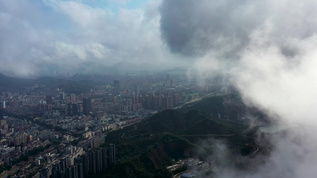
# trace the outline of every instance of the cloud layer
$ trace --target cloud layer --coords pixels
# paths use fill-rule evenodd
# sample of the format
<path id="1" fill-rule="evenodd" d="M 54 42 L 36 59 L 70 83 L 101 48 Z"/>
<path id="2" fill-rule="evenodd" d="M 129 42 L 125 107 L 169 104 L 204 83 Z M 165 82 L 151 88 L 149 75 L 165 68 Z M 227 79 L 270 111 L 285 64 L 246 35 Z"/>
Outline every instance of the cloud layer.
<path id="1" fill-rule="evenodd" d="M 271 40 L 278 43 L 283 43 L 283 39 L 296 37 L 303 38 L 311 36 L 316 31 L 316 20 L 314 19 L 316 2 L 307 0 L 296 2 L 285 0 L 280 0 L 276 1 L 270 0 L 266 1 L 254 0 L 256 1 L 244 0 L 231 1 L 229 0 L 220 1 L 214 0 L 203 0 L 198 3 L 195 1 L 187 0 L 168 1 L 164 0 L 160 9 L 161 15 L 161 28 L 163 37 L 172 51 L 177 53 L 181 53 L 185 55 L 204 55 L 211 50 L 223 53 L 224 57 L 228 58 L 238 52 L 250 43 L 250 35 L 256 30 L 262 29 L 266 24 L 272 24 L 273 31 Z"/>
<path id="2" fill-rule="evenodd" d="M 125 7 L 126 1 L 100 1 L 101 5 L 88 1 L 43 0 L 39 1 L 28 0 L 21 2 L 17 0 L 8 1 L 4 0 L 0 0 L 0 58 L 2 64 L 0 68 L 0 72 L 12 73 L 18 75 L 31 75 L 44 74 L 48 71 L 53 71 L 59 68 L 66 70 L 70 70 L 83 62 L 93 62 L 106 65 L 110 65 L 122 62 L 128 62 L 136 64 L 148 62 L 158 64 L 163 63 L 167 63 L 167 58 L 172 57 L 165 48 L 160 36 L 159 20 L 160 16 L 158 10 L 161 1 L 149 1 L 142 6 L 136 9 Z"/>
<path id="3" fill-rule="evenodd" d="M 229 167 L 222 168 L 216 171 L 218 177 L 315 177 L 316 173 L 314 166 L 317 162 L 317 154 L 313 151 L 317 149 L 316 135 L 317 123 L 317 112 L 315 108 L 317 104 L 317 74 L 316 70 L 317 62 L 317 22 L 315 17 L 317 13 L 317 2 L 313 0 L 294 1 L 288 0 L 270 0 L 266 1 L 256 0 L 241 0 L 235 1 L 225 0 L 221 1 L 213 0 L 204 0 L 199 2 L 187 0 L 170 1 L 164 0 L 160 11 L 162 15 L 161 22 L 162 36 L 172 52 L 186 56 L 190 55 L 195 62 L 192 74 L 196 74 L 197 78 L 203 81 L 217 72 L 228 74 L 231 78 L 231 82 L 237 87 L 246 103 L 251 106 L 255 106 L 261 109 L 273 118 L 278 119 L 288 130 L 288 134 L 272 138 L 273 150 L 270 157 L 264 159 L 260 158 L 250 161 L 251 165 L 257 166 L 253 172 L 246 172 Z"/>
<path id="4" fill-rule="evenodd" d="M 317 97 L 316 83 L 317 73 L 314 69 L 317 63 L 315 50 L 316 44 L 317 21 L 314 19 L 317 2 L 309 0 L 298 2 L 288 0 L 270 1 L 250 0 L 229 1 L 205 0 L 200 3 L 188 0 L 182 1 L 165 1 L 161 5 L 161 26 L 163 38 L 172 51 L 183 55 L 194 54 L 192 59 L 196 60 L 195 69 L 200 72 L 199 77 L 213 74 L 209 71 L 219 71 L 233 75 L 232 81 L 239 88 L 246 99 L 269 111 L 273 111 L 281 117 L 291 119 L 295 121 L 306 113 L 314 112 L 313 106 L 317 103 L 312 99 Z M 292 110 L 300 110 L 301 115 L 293 115 Z M 303 107 L 296 107 L 298 104 Z"/>

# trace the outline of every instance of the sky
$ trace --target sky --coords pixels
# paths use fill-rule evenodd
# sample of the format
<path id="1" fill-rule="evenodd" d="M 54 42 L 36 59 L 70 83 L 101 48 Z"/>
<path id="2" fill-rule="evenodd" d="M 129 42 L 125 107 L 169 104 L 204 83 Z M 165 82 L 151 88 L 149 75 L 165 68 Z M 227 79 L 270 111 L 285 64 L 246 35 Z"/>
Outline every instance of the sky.
<path id="1" fill-rule="evenodd" d="M 162 66 L 172 64 L 171 59 L 178 58 L 171 54 L 161 39 L 159 7 L 162 1 L 130 0 L 26 0 L 22 2 L 18 0 L 0 0 L 0 60 L 3 65 L 0 66 L 0 72 L 20 76 L 31 76 L 42 75 L 55 70 L 60 70 L 71 71 L 77 67 L 88 62 L 93 63 L 102 64 L 107 66 L 119 63 L 131 63 L 137 65 L 147 63 L 151 63 Z"/>
<path id="2" fill-rule="evenodd" d="M 219 177 L 315 177 L 317 161 L 317 142 L 315 137 L 317 129 L 317 71 L 317 1 L 313 0 L 233 0 L 129 0 L 67 0 L 0 0 L 0 72 L 23 76 L 34 76 L 44 74 L 48 71 L 61 70 L 71 70 L 88 62 L 109 65 L 118 63 L 145 64 L 154 64 L 158 66 L 181 66 L 190 64 L 187 77 L 195 79 L 203 85 L 207 79 L 218 73 L 229 76 L 231 84 L 237 88 L 246 104 L 260 109 L 289 129 L 288 134 L 271 139 L 274 146 L 271 155 L 263 160 L 250 160 L 257 171 L 246 172 L 230 167 L 225 167 L 214 170 Z"/>

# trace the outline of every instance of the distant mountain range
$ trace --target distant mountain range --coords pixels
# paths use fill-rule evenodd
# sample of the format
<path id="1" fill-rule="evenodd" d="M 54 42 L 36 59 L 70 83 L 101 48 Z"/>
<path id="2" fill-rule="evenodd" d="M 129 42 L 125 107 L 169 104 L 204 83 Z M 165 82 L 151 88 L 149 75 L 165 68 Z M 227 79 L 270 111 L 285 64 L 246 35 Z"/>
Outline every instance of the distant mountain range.
<path id="1" fill-rule="evenodd" d="M 17 90 L 37 84 L 40 85 L 46 85 L 49 87 L 56 87 L 64 89 L 70 92 L 77 93 L 83 91 L 85 91 L 90 88 L 101 83 L 105 83 L 107 79 L 93 78 L 86 79 L 84 75 L 88 76 L 92 74 L 107 75 L 111 75 L 111 76 L 131 74 L 136 75 L 146 75 L 151 74 L 155 72 L 159 72 L 171 74 L 184 74 L 186 71 L 186 69 L 180 67 L 176 68 L 165 66 L 154 66 L 150 64 L 145 64 L 136 65 L 129 63 L 119 63 L 111 66 L 107 66 L 100 64 L 92 62 L 85 62 L 70 68 L 64 66 L 56 65 L 44 66 L 42 67 L 38 77 L 29 78 L 26 76 L 22 77 L 16 76 L 13 73 L 9 76 L 4 74 L 0 74 L 0 91 L 5 90 L 12 90 L 17 89 Z"/>
<path id="2" fill-rule="evenodd" d="M 176 68 L 174 67 L 176 66 L 160 65 L 156 65 L 149 63 L 145 63 L 137 64 L 126 62 L 122 62 L 111 65 L 106 65 L 101 63 L 95 62 L 84 62 L 80 63 L 75 63 L 71 65 L 53 64 L 41 64 L 41 65 L 38 69 L 37 75 L 40 76 L 49 76 L 66 75 L 78 73 L 83 74 L 99 74 L 114 75 L 123 74 L 131 72 L 136 72 L 145 71 L 154 72 L 167 70 Z"/>
<path id="3" fill-rule="evenodd" d="M 31 85 L 36 81 L 32 79 L 28 79 L 12 77 L 1 74 L 0 75 L 0 89 L 11 89 L 20 88 Z"/>
<path id="4" fill-rule="evenodd" d="M 36 86 L 40 87 L 43 86 L 51 88 L 60 88 L 70 93 L 80 93 L 86 91 L 87 91 L 92 87 L 99 84 L 101 84 L 97 82 L 92 80 L 81 79 L 83 80 L 76 80 L 69 78 L 70 79 L 64 78 L 52 77 L 46 76 L 48 77 L 41 77 L 34 79 L 21 78 L 17 77 L 12 77 L 1 74 L 0 75 L 0 91 L 9 91 L 22 90 L 28 87 Z"/>

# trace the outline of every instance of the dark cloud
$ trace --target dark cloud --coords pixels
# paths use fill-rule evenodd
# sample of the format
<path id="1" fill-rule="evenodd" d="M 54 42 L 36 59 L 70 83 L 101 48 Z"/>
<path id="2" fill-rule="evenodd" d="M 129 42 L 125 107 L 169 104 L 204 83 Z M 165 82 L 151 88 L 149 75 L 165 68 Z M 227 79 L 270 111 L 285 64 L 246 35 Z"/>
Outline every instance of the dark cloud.
<path id="1" fill-rule="evenodd" d="M 244 18 L 240 12 L 244 8 L 243 4 L 246 3 L 246 0 L 231 1 L 227 0 L 222 1 L 210 0 L 195 1 L 189 0 L 178 0 L 172 1 L 166 0 L 162 2 L 161 11 L 161 27 L 162 35 L 168 45 L 173 52 L 180 53 L 187 55 L 200 55 L 205 53 L 212 48 L 216 49 L 222 47 L 235 40 L 232 49 L 236 48 L 248 40 L 247 28 L 254 28 L 257 24 L 257 22 Z M 238 19 L 237 15 L 241 17 L 240 23 L 237 23 L 236 19 Z"/>
<path id="2" fill-rule="evenodd" d="M 212 50 L 215 51 L 226 51 L 222 54 L 224 58 L 237 57 L 233 54 L 236 54 L 249 44 L 251 35 L 257 30 L 261 29 L 268 24 L 272 24 L 272 31 L 274 39 L 269 40 L 276 41 L 287 38 L 296 37 L 305 38 L 311 36 L 317 28 L 316 24 L 313 19 L 313 8 L 316 3 L 312 2 L 292 2 L 281 0 L 276 1 L 270 0 L 266 1 L 256 0 L 238 0 L 234 1 L 230 0 L 203 0 L 199 1 L 187 0 L 163 0 L 160 11 L 161 15 L 161 30 L 162 36 L 172 52 L 187 55 L 199 56 L 204 55 Z M 283 44 L 287 54 L 289 54 L 287 44 Z"/>

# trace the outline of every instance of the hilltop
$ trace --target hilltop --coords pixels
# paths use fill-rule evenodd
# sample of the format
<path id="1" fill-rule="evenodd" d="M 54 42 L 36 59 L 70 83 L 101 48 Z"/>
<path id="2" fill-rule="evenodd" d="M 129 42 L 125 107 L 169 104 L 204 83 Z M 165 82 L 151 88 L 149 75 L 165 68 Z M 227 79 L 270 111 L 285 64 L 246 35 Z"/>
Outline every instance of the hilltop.
<path id="1" fill-rule="evenodd" d="M 229 146 L 231 154 L 247 155 L 254 149 L 245 145 L 255 144 L 252 138 L 254 132 L 250 131 L 246 125 L 242 122 L 214 118 L 202 111 L 196 108 L 202 103 L 196 103 L 189 107 L 184 108 L 177 110 L 165 110 L 146 119 L 135 125 L 126 127 L 120 130 L 109 133 L 106 138 L 106 142 L 116 143 L 119 163 L 107 171 L 107 177 L 123 177 L 128 175 L 138 177 L 169 177 L 172 175 L 164 168 L 173 162 L 171 161 L 190 157 L 197 156 L 195 150 L 199 149 L 201 141 L 208 139 L 215 139 L 224 140 Z M 216 103 L 217 109 L 222 110 L 228 109 L 222 103 L 223 98 L 216 96 L 207 99 L 207 103 Z M 211 154 L 213 150 L 206 150 L 206 154 Z M 200 159 L 204 159 L 206 155 L 198 155 Z M 210 106 L 213 111 L 213 106 L 206 104 L 206 108 Z M 206 102 L 206 99 L 201 102 Z"/>

